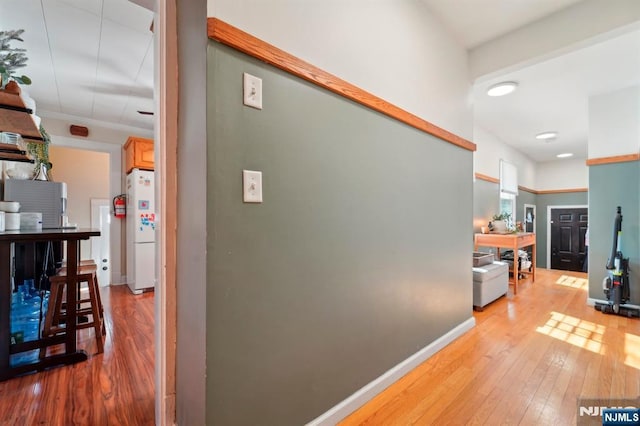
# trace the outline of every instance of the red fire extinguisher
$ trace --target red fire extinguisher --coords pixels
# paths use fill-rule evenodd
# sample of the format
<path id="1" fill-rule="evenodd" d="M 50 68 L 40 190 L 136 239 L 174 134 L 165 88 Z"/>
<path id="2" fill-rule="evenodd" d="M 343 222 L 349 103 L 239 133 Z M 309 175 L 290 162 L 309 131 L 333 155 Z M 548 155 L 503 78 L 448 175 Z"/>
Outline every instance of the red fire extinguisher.
<path id="1" fill-rule="evenodd" d="M 114 216 L 117 218 L 124 218 L 126 215 L 126 196 L 125 194 L 121 194 L 115 197 L 114 196 L 113 202 Z"/>

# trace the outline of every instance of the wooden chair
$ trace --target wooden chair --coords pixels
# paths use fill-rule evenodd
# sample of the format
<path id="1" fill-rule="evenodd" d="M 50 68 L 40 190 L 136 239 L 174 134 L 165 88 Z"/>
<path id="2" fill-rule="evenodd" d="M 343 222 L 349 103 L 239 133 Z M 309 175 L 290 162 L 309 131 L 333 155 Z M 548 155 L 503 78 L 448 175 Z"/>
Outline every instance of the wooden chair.
<path id="1" fill-rule="evenodd" d="M 94 262 L 78 265 L 78 284 L 76 290 L 78 294 L 78 305 L 76 312 L 77 330 L 94 327 L 98 353 L 102 353 L 104 349 L 103 342 L 103 336 L 107 334 L 104 322 L 104 314 L 97 277 L 97 268 Z M 51 286 L 48 309 L 45 319 L 43 330 L 43 338 L 66 332 L 65 325 L 60 325 L 68 320 L 66 313 L 66 303 L 63 302 L 64 290 L 70 291 L 67 283 L 66 268 L 63 267 L 56 275 L 49 278 Z M 83 299 L 80 295 L 81 286 L 85 283 L 87 284 L 89 296 Z M 40 350 L 40 357 L 44 356 L 44 349 Z M 87 322 L 80 322 L 81 318 L 87 318 Z"/>

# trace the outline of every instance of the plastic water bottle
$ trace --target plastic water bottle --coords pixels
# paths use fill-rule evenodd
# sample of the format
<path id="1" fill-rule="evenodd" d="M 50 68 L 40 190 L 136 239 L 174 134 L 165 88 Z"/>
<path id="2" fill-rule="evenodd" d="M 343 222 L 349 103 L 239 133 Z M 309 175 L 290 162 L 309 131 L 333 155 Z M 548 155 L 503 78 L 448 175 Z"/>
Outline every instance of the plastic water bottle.
<path id="1" fill-rule="evenodd" d="M 12 299 L 10 319 L 11 325 L 10 330 L 12 343 L 21 343 L 39 339 L 41 319 L 41 298 L 38 292 L 33 287 L 33 280 L 28 280 L 23 285 L 19 287 L 19 291 L 11 295 Z M 38 361 L 39 350 L 32 350 L 30 351 L 17 353 L 10 356 L 10 366 L 16 366 Z"/>

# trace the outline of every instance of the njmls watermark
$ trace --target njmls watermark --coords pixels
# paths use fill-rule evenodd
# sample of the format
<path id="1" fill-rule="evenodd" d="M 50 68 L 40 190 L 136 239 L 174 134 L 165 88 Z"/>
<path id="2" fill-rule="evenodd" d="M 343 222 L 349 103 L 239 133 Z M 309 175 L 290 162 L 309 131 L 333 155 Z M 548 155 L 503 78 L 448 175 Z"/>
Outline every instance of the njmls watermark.
<path id="1" fill-rule="evenodd" d="M 590 398 L 579 398 L 577 405 L 577 426 L 589 426 L 593 425 L 604 426 L 632 426 L 640 426 L 640 397 L 633 399 Z"/>

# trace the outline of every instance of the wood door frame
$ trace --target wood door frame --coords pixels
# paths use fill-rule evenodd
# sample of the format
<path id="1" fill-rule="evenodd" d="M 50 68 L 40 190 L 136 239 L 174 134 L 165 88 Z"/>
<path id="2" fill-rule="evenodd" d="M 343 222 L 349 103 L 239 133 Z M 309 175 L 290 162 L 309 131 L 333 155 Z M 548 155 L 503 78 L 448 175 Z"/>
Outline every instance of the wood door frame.
<path id="1" fill-rule="evenodd" d="M 100 221 L 100 214 L 97 218 L 94 213 L 98 213 L 101 207 L 106 207 L 111 208 L 111 200 L 104 198 L 90 198 L 90 204 L 91 208 L 90 212 L 91 220 L 91 228 L 101 228 L 95 223 Z M 111 254 L 110 231 L 107 240 L 109 248 L 108 253 L 109 258 L 108 261 L 108 273 L 109 279 L 106 283 L 104 280 L 99 279 L 99 283 L 100 287 L 105 287 L 110 286 L 113 280 L 112 274 L 113 272 Z M 103 265 L 102 258 L 97 259 L 94 250 L 95 250 L 99 240 L 105 237 L 101 230 L 101 237 L 91 237 L 91 259 L 92 257 L 100 269 Z M 106 227 L 110 228 L 110 224 Z M 101 272 L 97 272 L 99 276 Z"/>
<path id="2" fill-rule="evenodd" d="M 527 208 L 533 208 L 534 213 L 533 222 L 533 232 L 535 235 L 536 231 L 536 224 L 537 210 L 537 206 L 534 204 L 524 204 L 523 207 L 523 211 L 524 215 L 523 220 L 523 225 L 526 230 L 526 212 Z"/>
<path id="3" fill-rule="evenodd" d="M 546 261 L 547 269 L 551 269 L 551 210 L 556 209 L 564 209 L 583 208 L 589 209 L 588 205 L 547 205 L 547 215 L 546 219 L 547 229 L 547 240 L 546 247 L 547 251 L 546 256 Z"/>
<path id="4" fill-rule="evenodd" d="M 175 0 L 158 0 L 154 17 L 154 92 L 155 96 L 154 147 L 156 177 L 156 210 L 159 215 L 161 224 L 156 233 L 157 238 L 156 251 L 155 328 L 155 424 L 162 426 L 176 425 L 176 357 L 177 319 L 176 300 L 177 284 L 176 275 L 177 261 L 176 257 L 177 209 L 177 170 L 178 108 L 178 68 L 177 5 Z"/>

